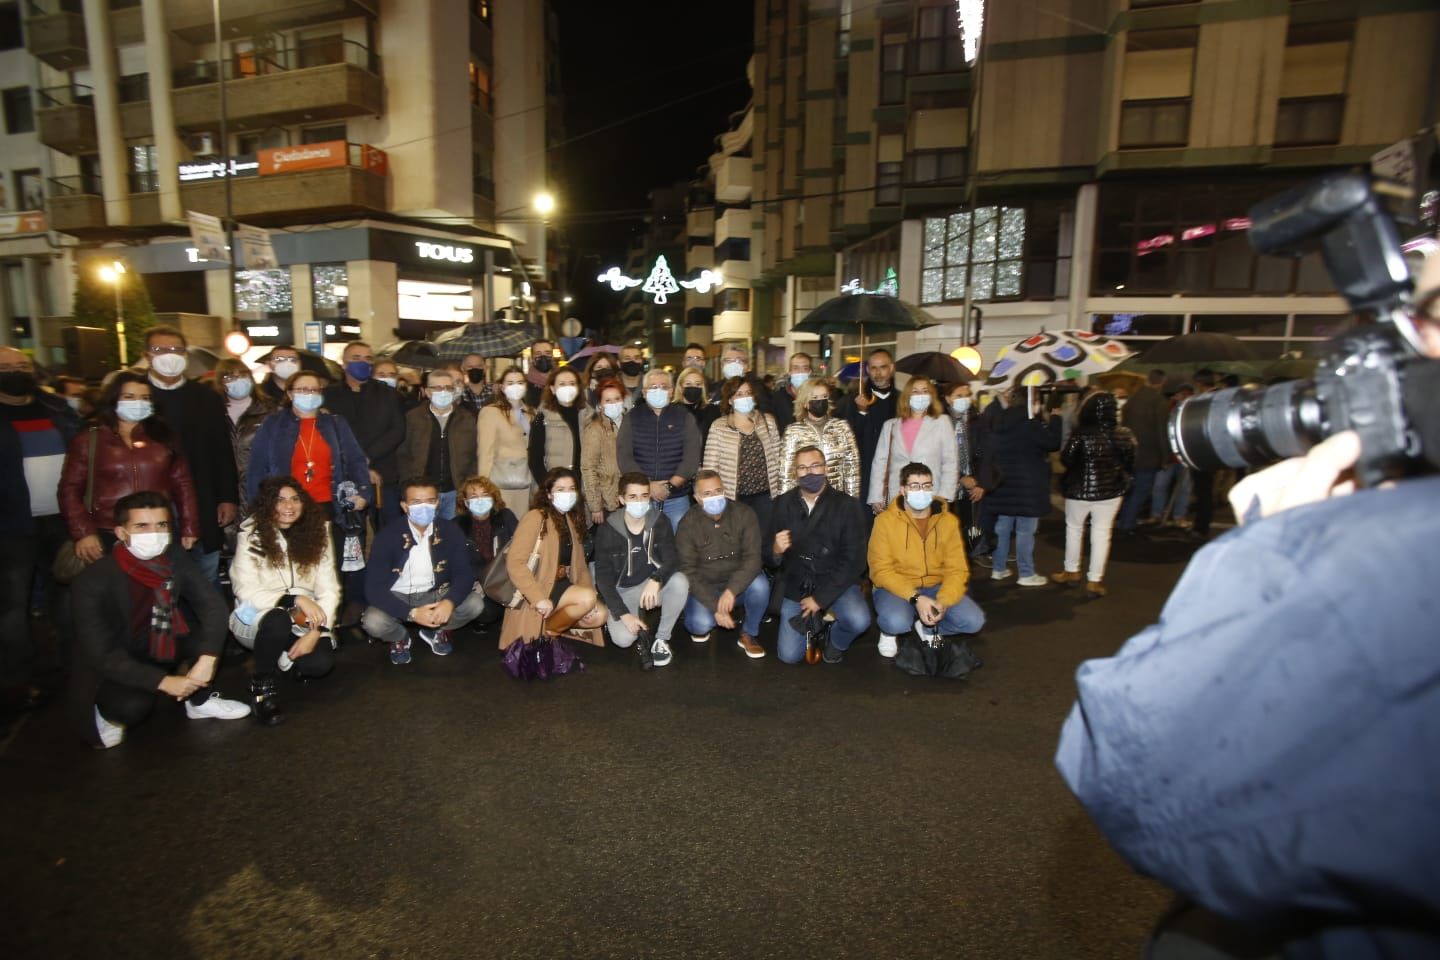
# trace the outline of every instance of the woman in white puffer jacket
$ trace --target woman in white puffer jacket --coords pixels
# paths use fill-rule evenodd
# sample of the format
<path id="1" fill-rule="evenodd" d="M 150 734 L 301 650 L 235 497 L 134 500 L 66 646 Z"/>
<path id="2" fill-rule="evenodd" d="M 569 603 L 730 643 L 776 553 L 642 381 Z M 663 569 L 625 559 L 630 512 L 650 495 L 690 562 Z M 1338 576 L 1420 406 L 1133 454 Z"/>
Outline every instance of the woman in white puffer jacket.
<path id="1" fill-rule="evenodd" d="M 904 466 L 912 462 L 925 464 L 932 473 L 935 495 L 946 500 L 953 497 L 958 481 L 958 452 L 951 420 L 942 407 L 936 387 L 927 377 L 915 376 L 908 381 L 899 400 L 896 417 L 886 422 L 879 437 L 871 467 L 868 501 L 877 516 L 900 494 L 899 477 Z"/>

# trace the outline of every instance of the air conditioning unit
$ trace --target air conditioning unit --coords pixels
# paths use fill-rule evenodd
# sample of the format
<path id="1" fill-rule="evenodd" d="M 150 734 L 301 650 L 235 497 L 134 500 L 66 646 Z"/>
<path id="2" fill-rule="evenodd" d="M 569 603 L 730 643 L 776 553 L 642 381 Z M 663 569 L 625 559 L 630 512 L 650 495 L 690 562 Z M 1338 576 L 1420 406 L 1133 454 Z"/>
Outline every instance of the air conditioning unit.
<path id="1" fill-rule="evenodd" d="M 192 149 L 195 156 L 214 156 L 218 154 L 216 147 L 216 139 L 214 135 L 209 133 L 196 134 L 192 139 Z"/>

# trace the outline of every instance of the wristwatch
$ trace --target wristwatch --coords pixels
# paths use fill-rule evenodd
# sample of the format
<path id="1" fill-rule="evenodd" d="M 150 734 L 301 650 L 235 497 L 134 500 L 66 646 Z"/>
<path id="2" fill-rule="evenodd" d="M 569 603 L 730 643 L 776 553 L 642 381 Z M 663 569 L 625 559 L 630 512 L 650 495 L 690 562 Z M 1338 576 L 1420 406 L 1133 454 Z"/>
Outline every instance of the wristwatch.
<path id="1" fill-rule="evenodd" d="M 920 591 L 916 591 L 909 599 L 910 605 L 915 605 L 918 601 L 918 600 L 922 595 Z"/>
<path id="2" fill-rule="evenodd" d="M 674 492 L 675 486 L 667 479 L 660 482 L 666 487 L 668 492 Z"/>

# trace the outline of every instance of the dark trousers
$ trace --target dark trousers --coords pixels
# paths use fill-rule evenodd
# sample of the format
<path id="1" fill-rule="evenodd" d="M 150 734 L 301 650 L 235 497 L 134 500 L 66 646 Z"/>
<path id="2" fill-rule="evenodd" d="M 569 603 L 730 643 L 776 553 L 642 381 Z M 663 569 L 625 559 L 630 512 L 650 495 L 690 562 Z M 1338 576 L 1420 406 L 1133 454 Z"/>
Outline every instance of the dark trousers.
<path id="1" fill-rule="evenodd" d="M 364 583 L 366 570 L 342 571 L 344 544 L 348 532 L 338 523 L 332 522 L 331 526 L 337 572 L 341 581 L 342 595 L 341 617 L 343 622 L 345 612 L 353 613 L 352 621 L 357 618 L 367 604 Z M 365 527 L 362 523 L 359 531 L 362 553 L 365 545 Z"/>
<path id="2" fill-rule="evenodd" d="M 1195 470 L 1191 473 L 1195 500 L 1195 507 L 1193 529 L 1196 534 L 1203 537 L 1208 537 L 1214 512 L 1214 473 Z"/>
<path id="3" fill-rule="evenodd" d="M 1153 468 L 1140 468 L 1135 470 L 1133 482 L 1122 503 L 1116 526 L 1122 532 L 1134 531 L 1139 519 L 1151 499 L 1158 470 Z"/>
<path id="4" fill-rule="evenodd" d="M 279 670 L 278 661 L 281 654 L 289 649 L 297 639 L 293 632 L 291 618 L 284 609 L 275 608 L 268 611 L 261 617 L 254 643 L 255 676 L 260 677 L 270 676 Z M 291 669 L 308 678 L 325 677 L 334 667 L 334 653 L 329 639 L 322 636 L 311 653 L 295 660 Z"/>
<path id="5" fill-rule="evenodd" d="M 96 704 L 102 716 L 111 722 L 131 727 L 145 720 L 153 710 L 159 695 L 159 690 L 128 686 L 106 679 L 101 679 L 96 696 Z M 175 637 L 180 661 L 193 661 L 198 655 L 197 645 L 189 634 Z M 212 687 L 205 687 L 198 690 L 188 699 L 192 705 L 199 706 L 211 696 Z M 137 658 L 143 662 L 159 666 L 171 672 L 175 669 L 176 663 L 161 663 L 145 658 Z"/>
<path id="6" fill-rule="evenodd" d="M 738 501 L 748 506 L 755 512 L 762 535 L 769 529 L 774 502 L 768 492 L 738 497 Z"/>
<path id="7" fill-rule="evenodd" d="M 33 680 L 37 652 L 29 621 L 33 589 L 38 579 L 45 602 L 46 613 L 53 630 L 61 637 L 68 635 L 69 602 L 61 602 L 61 587 L 52 580 L 50 572 L 57 551 L 68 538 L 63 519 L 57 515 L 34 518 L 34 530 L 30 535 L 0 538 L 0 684 L 27 685 Z"/>

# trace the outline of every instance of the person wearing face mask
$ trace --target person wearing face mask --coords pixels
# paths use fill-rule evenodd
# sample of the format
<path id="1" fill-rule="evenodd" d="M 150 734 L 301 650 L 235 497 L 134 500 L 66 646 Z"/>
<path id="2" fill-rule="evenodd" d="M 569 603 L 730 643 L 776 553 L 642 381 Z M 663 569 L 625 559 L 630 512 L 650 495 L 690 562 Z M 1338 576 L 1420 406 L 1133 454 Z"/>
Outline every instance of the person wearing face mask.
<path id="1" fill-rule="evenodd" d="M 720 473 L 725 490 L 732 491 L 734 499 L 754 509 L 762 530 L 768 528 L 774 498 L 781 493 L 780 466 L 781 437 L 772 416 L 758 412 L 756 396 L 749 381 L 736 378 L 725 383 L 719 408 L 723 415 L 714 422 L 706 440 L 703 467 Z"/>
<path id="2" fill-rule="evenodd" d="M 828 663 L 839 663 L 855 639 L 870 627 L 871 615 L 859 585 L 865 569 L 866 548 L 858 533 L 864 526 L 863 507 L 857 499 L 838 491 L 829 484 L 825 456 L 817 446 L 807 446 L 797 450 L 791 468 L 797 484 L 776 500 L 773 516 L 763 541 L 768 548 L 767 565 L 777 571 L 776 589 L 782 592 L 776 653 L 783 663 L 798 663 L 807 656 L 807 636 L 796 628 L 796 619 L 823 618 L 828 611 L 835 618 L 820 656 Z"/>
<path id="3" fill-rule="evenodd" d="M 513 365 L 503 372 L 500 379 L 500 390 L 491 403 L 479 413 L 477 428 L 477 473 L 488 477 L 501 489 L 506 506 L 519 517 L 528 509 L 534 487 L 534 479 L 530 471 L 528 437 L 534 418 L 534 410 L 525 403 L 526 389 L 525 373 Z"/>
<path id="4" fill-rule="evenodd" d="M 682 369 L 695 369 L 701 372 L 702 377 L 708 377 L 706 368 L 710 354 L 704 345 L 692 342 L 687 345 L 683 354 Z"/>
<path id="5" fill-rule="evenodd" d="M 703 447 L 713 423 L 722 415 L 719 403 L 710 403 L 707 399 L 707 389 L 705 379 L 701 372 L 693 368 L 685 368 L 678 374 L 672 396 L 672 404 L 682 406 L 692 414 L 699 430 Z"/>
<path id="6" fill-rule="evenodd" d="M 772 403 L 773 414 L 778 428 L 783 433 L 794 420 L 795 401 L 798 391 L 812 378 L 813 364 L 812 358 L 807 353 L 797 352 L 789 360 L 787 382 L 777 385 L 773 392 Z"/>
<path id="7" fill-rule="evenodd" d="M 833 415 L 833 401 L 838 395 L 838 388 L 830 379 L 813 379 L 806 382 L 797 392 L 793 408 L 794 419 L 782 438 L 781 463 L 793 463 L 799 450 L 807 446 L 817 446 L 825 456 L 828 482 L 837 491 L 858 499 L 862 491 L 859 454 L 854 434 L 846 421 Z M 795 486 L 797 478 L 789 471 L 782 471 L 781 493 Z"/>
<path id="8" fill-rule="evenodd" d="M 460 387 L 451 369 L 437 369 L 426 373 L 424 392 L 429 404 L 414 409 L 405 417 L 404 436 L 397 459 L 402 476 L 425 476 L 436 482 L 439 493 L 439 516 L 448 520 L 455 517 L 458 497 L 464 478 L 477 473 L 477 416 L 456 403 Z"/>
<path id="9" fill-rule="evenodd" d="M 483 591 L 483 578 L 497 555 L 511 541 L 518 523 L 514 514 L 506 507 L 500 489 L 487 478 L 479 475 L 473 475 L 464 479 L 461 485 L 461 496 L 457 506 L 456 524 L 465 536 L 473 571 L 477 579 L 476 591 Z M 471 625 L 477 628 L 484 628 L 499 620 L 502 610 L 497 604 L 487 601 L 484 611 Z"/>
<path id="10" fill-rule="evenodd" d="M 685 606 L 689 593 L 688 581 L 679 570 L 679 559 L 673 531 L 651 504 L 648 477 L 633 472 L 620 478 L 624 509 L 615 511 L 595 534 L 595 585 L 610 614 L 608 625 L 611 641 L 620 648 L 636 647 L 641 670 L 668 665 L 672 657 L 671 641 L 673 630 Z"/>
<path id="11" fill-rule="evenodd" d="M 573 367 L 561 367 L 551 371 L 530 431 L 529 440 L 529 466 L 537 485 L 552 468 L 563 467 L 579 471 L 581 464 L 581 437 L 594 413 L 584 401 L 580 376 Z"/>
<path id="12" fill-rule="evenodd" d="M 62 624 L 68 614 L 50 574 L 56 554 L 67 538 L 57 493 L 68 444 L 81 430 L 76 414 L 64 400 L 37 388 L 34 364 L 25 353 L 10 347 L 0 347 L 0 707 L 28 709 L 41 705 L 43 693 L 33 685 L 36 654 L 29 616 L 32 586 L 38 573 L 43 586 L 49 623 Z"/>
<path id="13" fill-rule="evenodd" d="M 695 500 L 700 509 L 688 511 L 675 534 L 681 570 L 690 584 L 690 594 L 684 613 L 685 626 L 695 643 L 706 643 L 716 625 L 727 630 L 740 629 L 736 643 L 751 660 L 765 657 L 765 651 L 757 639 L 767 609 L 772 586 L 764 573 L 761 528 L 752 509 L 728 498 L 720 475 L 712 470 L 700 470 L 695 476 Z M 743 610 L 743 620 L 736 619 Z"/>
<path id="14" fill-rule="evenodd" d="M 895 498 L 875 520 L 868 547 L 869 575 L 874 587 L 872 596 L 880 632 L 880 655 L 895 658 L 900 635 L 910 634 L 916 642 L 938 647 L 943 638 L 978 633 L 986 620 L 980 606 L 967 594 L 969 573 L 962 533 L 956 514 L 935 493 L 935 478 L 930 466 L 911 462 L 901 467 Z"/>
<path id="15" fill-rule="evenodd" d="M 230 430 L 231 450 L 237 466 L 238 485 L 241 501 L 239 519 L 247 515 L 246 478 L 254 438 L 264 420 L 275 410 L 264 392 L 257 389 L 251 370 L 241 359 L 226 356 L 217 362 L 214 377 L 214 386 L 224 399 Z M 227 536 L 233 547 L 233 532 L 236 526 L 232 524 L 227 530 Z"/>
<path id="16" fill-rule="evenodd" d="M 599 385 L 609 380 L 620 381 L 620 370 L 615 356 L 604 351 L 599 351 L 589 357 L 584 372 L 584 380 L 589 386 L 587 397 L 591 408 L 598 410 L 600 406 Z M 635 399 L 629 391 L 622 386 L 626 411 L 631 408 Z"/>
<path id="17" fill-rule="evenodd" d="M 981 531 L 981 504 L 986 492 L 995 485 L 993 459 L 978 447 L 975 427 L 976 414 L 969 383 L 952 384 L 947 390 L 945 401 L 954 432 L 958 486 L 949 499 L 959 516 L 963 532 L 972 551 L 988 544 Z"/>
<path id="18" fill-rule="evenodd" d="M 466 539 L 454 522 L 438 515 L 439 492 L 434 482 L 420 475 L 402 480 L 400 490 L 405 522 L 387 525 L 376 536 L 366 568 L 366 594 L 370 602 L 361 619 L 362 630 L 370 637 L 387 644 L 391 663 L 398 666 L 412 662 L 412 629 L 436 656 L 448 656 L 453 650 L 453 633 L 466 627 L 482 613 L 487 603 L 483 593 L 473 589 L 475 580 Z"/>
<path id="19" fill-rule="evenodd" d="M 229 436 L 225 404 L 211 387 L 184 378 L 189 353 L 185 336 L 176 328 L 158 325 L 145 330 L 145 348 L 150 368 L 151 397 L 155 410 L 173 433 L 175 449 L 184 456 L 192 476 L 199 512 L 200 535 L 195 558 L 202 570 L 218 585 L 219 556 L 228 539 L 224 531 L 237 520 L 241 496 L 236 465 Z"/>
<path id="20" fill-rule="evenodd" d="M 700 465 L 702 451 L 698 426 L 687 410 L 671 403 L 672 388 L 671 375 L 663 369 L 650 371 L 645 378 L 645 402 L 631 410 L 622 421 L 617 439 L 617 462 L 622 472 L 642 472 L 651 479 L 651 500 L 658 503 L 674 529 L 689 508 L 689 478 Z"/>
<path id="21" fill-rule="evenodd" d="M 75 645 L 72 657 L 67 712 L 72 729 L 95 748 L 114 748 L 152 712 L 159 694 L 183 702 L 189 719 L 241 719 L 250 715 L 250 706 L 211 690 L 226 637 L 227 613 L 223 597 L 173 538 L 169 494 L 143 489 L 110 503 L 109 524 L 117 537 L 112 549 L 85 569 L 74 582 Z M 192 663 L 187 672 L 178 672 L 180 664 Z"/>
<path id="22" fill-rule="evenodd" d="M 1060 459 L 1066 470 L 1063 483 L 1066 523 L 1065 568 L 1051 576 L 1053 583 L 1079 585 L 1082 544 L 1087 518 L 1089 522 L 1091 555 L 1086 580 L 1086 591 L 1091 599 L 1105 596 L 1104 574 L 1109 552 L 1112 530 L 1128 485 L 1134 480 L 1135 442 L 1132 432 L 1118 425 L 1118 404 L 1113 394 L 1101 391 L 1091 395 L 1077 415 L 1077 423 L 1062 448 Z"/>
<path id="23" fill-rule="evenodd" d="M 644 376 L 647 369 L 642 348 L 634 345 L 626 345 L 621 348 L 619 360 L 619 371 L 621 381 L 629 395 L 631 406 L 643 404 L 644 384 Z"/>
<path id="24" fill-rule="evenodd" d="M 1016 387 L 999 397 L 1000 409 L 992 413 L 988 409 L 984 418 L 988 423 L 987 449 L 993 450 L 993 460 L 1001 481 L 984 496 L 987 512 L 995 518 L 996 546 L 993 552 L 992 580 L 1005 580 L 1013 574 L 1007 566 L 1011 534 L 1015 535 L 1015 555 L 1019 576 L 1016 582 L 1022 587 L 1039 587 L 1049 583 L 1048 578 L 1034 571 L 1034 541 L 1039 519 L 1051 513 L 1050 487 L 1052 477 L 1049 454 L 1060 449 L 1062 441 L 1062 417 L 1050 415 L 1038 397 L 1032 406 L 1026 387 Z"/>
<path id="25" fill-rule="evenodd" d="M 324 405 L 327 410 L 345 420 L 370 463 L 369 474 L 379 508 L 380 519 L 386 522 L 399 518 L 397 483 L 404 471 L 399 468 L 397 454 L 406 433 L 405 415 L 397 394 L 374 378 L 374 355 L 369 344 L 359 341 L 346 344 L 342 354 L 343 381 L 329 386 L 324 391 Z"/>
<path id="26" fill-rule="evenodd" d="M 757 407 L 762 413 L 773 414 L 772 405 L 773 389 L 765 385 L 764 380 L 751 371 L 748 349 L 741 343 L 726 344 L 722 351 L 721 379 L 712 384 L 710 398 L 712 404 L 718 405 L 725 385 L 729 380 L 740 377 L 751 385 L 756 401 Z"/>
<path id="27" fill-rule="evenodd" d="M 486 359 L 478 354 L 469 354 L 460 362 L 459 369 L 461 387 L 457 401 L 457 406 L 467 409 L 478 416 L 479 412 L 494 399 L 494 388 L 487 380 Z"/>
<path id="28" fill-rule="evenodd" d="M 867 500 L 876 516 L 884 511 L 899 487 L 899 474 L 905 464 L 915 462 L 927 464 L 935 474 L 937 490 L 947 498 L 952 498 L 958 485 L 957 452 L 953 423 L 941 408 L 936 387 L 928 378 L 917 376 L 910 378 L 900 396 L 900 412 L 896 419 L 884 423 L 876 448 L 869 477 L 869 494 Z"/>
<path id="29" fill-rule="evenodd" d="M 531 349 L 529 370 L 526 376 L 527 382 L 527 392 L 525 398 L 527 405 L 533 408 L 539 408 L 543 393 L 551 375 L 558 366 L 554 357 L 554 346 L 549 340 L 536 340 Z"/>
<path id="30" fill-rule="evenodd" d="M 176 448 L 174 435 L 152 404 L 153 389 L 146 376 L 126 370 L 116 375 L 105 389 L 88 428 L 72 438 L 60 476 L 57 499 L 77 556 L 87 564 L 94 564 L 117 540 L 111 524 L 116 502 L 129 495 L 147 489 L 170 497 L 177 507 L 180 543 L 187 551 L 199 540 L 200 526 L 196 493 L 186 459 Z"/>
<path id="31" fill-rule="evenodd" d="M 270 402 L 278 408 L 286 405 L 289 382 L 301 369 L 298 349 L 291 346 L 277 346 L 259 361 L 266 364 L 270 367 L 270 375 L 260 384 L 260 388 Z"/>
<path id="32" fill-rule="evenodd" d="M 617 457 L 618 430 L 626 409 L 624 398 L 626 394 L 622 385 L 616 380 L 608 380 L 601 383 L 597 392 L 598 406 L 581 434 L 581 484 L 588 514 L 593 526 L 604 522 L 606 514 L 620 507 L 619 479 L 620 473 Z"/>
<path id="33" fill-rule="evenodd" d="M 579 508 L 579 479 L 575 471 L 565 468 L 552 469 L 539 485 L 532 508 L 520 519 L 506 557 L 509 576 L 520 597 L 520 603 L 506 610 L 498 646 L 503 650 L 518 642 L 527 644 L 543 637 L 564 636 L 597 646 L 604 645 L 602 629 L 609 614 L 594 589 L 584 550 L 584 527 Z M 535 569 L 530 569 L 530 556 L 536 556 Z"/>
<path id="34" fill-rule="evenodd" d="M 898 406 L 899 394 L 894 385 L 894 359 L 889 350 L 879 348 L 871 351 L 867 358 L 866 377 L 862 386 L 836 402 L 836 415 L 846 420 L 855 436 L 860 454 L 860 469 L 863 477 L 868 478 L 872 475 L 873 464 L 883 428 L 900 412 Z"/>

